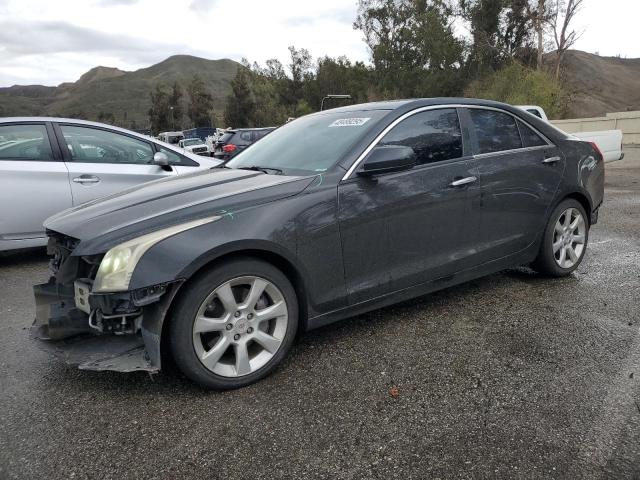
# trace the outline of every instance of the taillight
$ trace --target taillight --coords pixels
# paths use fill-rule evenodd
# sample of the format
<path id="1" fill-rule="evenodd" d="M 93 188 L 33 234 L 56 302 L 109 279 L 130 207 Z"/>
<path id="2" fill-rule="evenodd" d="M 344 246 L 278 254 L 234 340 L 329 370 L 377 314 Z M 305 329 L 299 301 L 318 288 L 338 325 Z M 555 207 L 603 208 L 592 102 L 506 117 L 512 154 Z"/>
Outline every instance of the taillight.
<path id="1" fill-rule="evenodd" d="M 234 152 L 237 148 L 237 146 L 233 144 L 227 144 L 221 149 L 226 153 L 230 153 Z"/>
<path id="2" fill-rule="evenodd" d="M 588 142 L 599 155 L 601 159 L 604 159 L 603 153 L 595 142 Z"/>

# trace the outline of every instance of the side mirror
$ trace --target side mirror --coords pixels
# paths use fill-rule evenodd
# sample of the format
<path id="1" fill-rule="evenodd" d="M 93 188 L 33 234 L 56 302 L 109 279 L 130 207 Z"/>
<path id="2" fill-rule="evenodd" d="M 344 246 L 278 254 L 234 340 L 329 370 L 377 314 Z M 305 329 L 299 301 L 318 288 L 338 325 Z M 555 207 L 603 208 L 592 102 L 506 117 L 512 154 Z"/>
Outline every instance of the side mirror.
<path id="1" fill-rule="evenodd" d="M 357 173 L 359 176 L 370 176 L 385 173 L 406 170 L 413 168 L 416 164 L 415 151 L 410 147 L 395 145 L 375 147 L 366 158 L 361 168 Z"/>
<path id="2" fill-rule="evenodd" d="M 172 171 L 172 169 L 169 158 L 164 152 L 156 152 L 154 155 L 153 159 L 153 163 L 157 165 L 166 171 Z"/>

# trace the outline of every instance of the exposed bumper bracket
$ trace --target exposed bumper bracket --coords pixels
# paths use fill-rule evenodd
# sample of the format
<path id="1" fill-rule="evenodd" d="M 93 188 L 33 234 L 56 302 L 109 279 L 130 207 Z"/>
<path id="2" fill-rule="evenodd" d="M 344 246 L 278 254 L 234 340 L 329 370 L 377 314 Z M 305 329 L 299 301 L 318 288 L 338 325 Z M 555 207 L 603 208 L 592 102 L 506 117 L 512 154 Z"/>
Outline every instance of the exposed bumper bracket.
<path id="1" fill-rule="evenodd" d="M 31 337 L 39 340 L 37 343 L 39 347 L 57 357 L 69 365 L 85 370 L 103 371 L 107 370 L 123 372 L 145 371 L 152 372 L 159 372 L 159 367 L 152 364 L 145 350 L 145 346 L 141 337 L 137 335 L 83 335 L 56 341 L 47 340 L 42 327 L 35 324 L 31 327 Z"/>

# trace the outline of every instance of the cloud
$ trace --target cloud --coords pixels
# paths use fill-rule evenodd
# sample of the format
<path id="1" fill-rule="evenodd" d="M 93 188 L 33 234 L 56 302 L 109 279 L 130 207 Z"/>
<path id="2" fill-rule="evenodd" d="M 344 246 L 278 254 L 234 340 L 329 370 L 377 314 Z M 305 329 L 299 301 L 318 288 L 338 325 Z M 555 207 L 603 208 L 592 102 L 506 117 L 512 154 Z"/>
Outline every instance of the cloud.
<path id="1" fill-rule="evenodd" d="M 180 49 L 179 45 L 168 46 L 160 43 L 119 34 L 112 34 L 77 26 L 62 21 L 48 22 L 0 21 L 0 43 L 3 47 L 4 55 L 29 55 L 70 53 L 75 52 L 98 53 L 114 56 L 122 56 L 130 60 L 142 62 L 158 59 L 158 53 L 163 51 Z"/>
<path id="2" fill-rule="evenodd" d="M 192 10 L 197 11 L 207 11 L 214 7 L 217 4 L 217 0 L 192 0 L 189 7 Z"/>
<path id="3" fill-rule="evenodd" d="M 97 5 L 103 6 L 126 5 L 133 5 L 139 2 L 141 0 L 98 0 Z"/>
<path id="4" fill-rule="evenodd" d="M 349 24 L 353 23 L 355 19 L 353 6 L 346 6 L 323 11 L 320 15 L 297 16 L 286 18 L 285 23 L 287 26 L 294 27 L 305 27 L 329 21 L 333 21 L 338 23 Z"/>

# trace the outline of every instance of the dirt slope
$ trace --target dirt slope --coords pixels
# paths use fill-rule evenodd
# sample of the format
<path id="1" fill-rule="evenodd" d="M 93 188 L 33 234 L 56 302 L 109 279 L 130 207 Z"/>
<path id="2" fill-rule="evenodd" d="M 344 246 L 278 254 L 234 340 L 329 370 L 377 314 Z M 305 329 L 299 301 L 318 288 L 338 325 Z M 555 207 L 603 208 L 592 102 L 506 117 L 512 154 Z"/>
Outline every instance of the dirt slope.
<path id="1" fill-rule="evenodd" d="M 567 118 L 574 118 L 602 116 L 608 112 L 614 112 L 632 110 L 640 110 L 640 59 L 628 59 L 613 57 L 603 57 L 580 51 L 568 51 L 565 57 L 564 66 L 564 76 L 565 88 L 573 95 Z"/>

